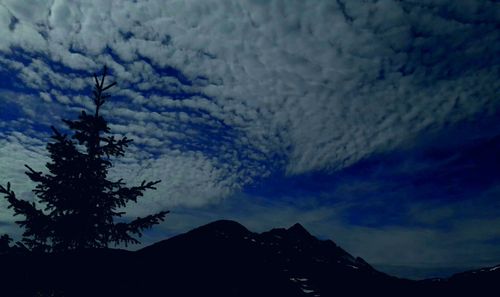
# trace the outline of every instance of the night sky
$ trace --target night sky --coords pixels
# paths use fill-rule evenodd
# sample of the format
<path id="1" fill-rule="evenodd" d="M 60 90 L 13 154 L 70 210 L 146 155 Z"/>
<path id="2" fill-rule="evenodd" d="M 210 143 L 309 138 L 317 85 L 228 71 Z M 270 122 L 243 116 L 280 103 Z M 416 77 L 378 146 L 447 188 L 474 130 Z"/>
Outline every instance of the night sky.
<path id="1" fill-rule="evenodd" d="M 143 246 L 217 219 L 234 219 L 256 232 L 301 222 L 314 236 L 331 239 L 355 256 L 360 256 L 379 270 L 400 276 L 416 278 L 436 276 L 500 263 L 500 2 L 491 0 L 432 0 L 242 1 L 195 0 L 187 1 L 122 1 L 0 0 L 0 184 L 10 181 L 18 196 L 31 200 L 33 185 L 24 173 L 24 163 L 44 172 L 51 124 L 63 128 L 62 118 L 75 119 L 81 109 L 91 110 L 92 74 L 106 64 L 118 86 L 112 89 L 112 99 L 102 107 L 113 133 L 134 139 L 124 158 L 117 159 L 111 175 L 133 184 L 144 180 L 163 180 L 156 191 L 149 191 L 140 202 L 126 208 L 129 219 L 163 209 L 172 210 L 165 222 L 144 234 Z M 7 233 L 18 239 L 21 232 L 3 198 L 0 202 L 0 234 Z"/>

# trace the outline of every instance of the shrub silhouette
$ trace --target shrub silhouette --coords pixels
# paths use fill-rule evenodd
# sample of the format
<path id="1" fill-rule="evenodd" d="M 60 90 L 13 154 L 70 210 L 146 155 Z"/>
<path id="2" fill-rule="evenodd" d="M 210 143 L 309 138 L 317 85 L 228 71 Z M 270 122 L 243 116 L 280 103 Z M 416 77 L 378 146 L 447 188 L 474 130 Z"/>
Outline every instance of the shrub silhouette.
<path id="1" fill-rule="evenodd" d="M 137 202 L 138 197 L 143 196 L 144 191 L 154 188 L 160 181 L 144 181 L 138 186 L 127 187 L 123 180 L 112 181 L 107 178 L 108 170 L 112 165 L 111 158 L 123 156 L 126 148 L 132 140 L 125 137 L 117 139 L 113 136 L 109 136 L 110 132 L 107 122 L 100 114 L 100 108 L 110 96 L 105 92 L 117 83 L 104 86 L 108 68 L 104 67 L 101 78 L 94 74 L 95 84 L 92 98 L 95 108 L 94 114 L 88 114 L 83 110 L 77 120 L 62 120 L 74 134 L 70 138 L 52 126 L 52 142 L 47 143 L 47 149 L 50 154 L 51 161 L 45 165 L 50 173 L 39 172 L 26 165 L 28 177 L 37 184 L 33 191 L 38 199 L 36 203 L 17 198 L 9 182 L 5 187 L 0 185 L 0 191 L 6 198 L 15 215 L 20 215 L 25 218 L 15 222 L 24 229 L 22 244 L 32 251 L 51 252 L 90 248 L 106 248 L 110 243 L 119 244 L 140 243 L 134 236 L 140 236 L 143 230 L 149 228 L 163 220 L 168 211 L 163 211 L 127 222 L 115 222 L 115 218 L 119 218 L 125 213 L 119 210 L 131 201 Z M 44 209 L 38 208 L 38 204 L 44 204 Z"/>

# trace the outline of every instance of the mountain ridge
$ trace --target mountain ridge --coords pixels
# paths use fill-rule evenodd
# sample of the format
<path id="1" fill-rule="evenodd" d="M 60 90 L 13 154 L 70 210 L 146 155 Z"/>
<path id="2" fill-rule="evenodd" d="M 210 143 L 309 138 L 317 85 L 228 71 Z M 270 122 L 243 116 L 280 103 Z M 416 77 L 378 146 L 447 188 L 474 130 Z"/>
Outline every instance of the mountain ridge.
<path id="1" fill-rule="evenodd" d="M 364 296 L 369 293 L 387 296 L 431 296 L 467 293 L 474 295 L 495 288 L 500 278 L 500 266 L 457 274 L 445 279 L 433 279 L 414 281 L 391 276 L 377 270 L 360 257 L 354 257 L 331 240 L 321 240 L 312 235 L 301 225 L 297 223 L 287 228 L 276 228 L 260 233 L 252 232 L 238 222 L 227 220 L 218 220 L 153 244 L 133 252 L 115 249 L 74 251 L 60 254 L 24 254 L 0 255 L 3 267 L 0 271 L 1 290 L 7 291 L 7 296 L 36 296 L 37 291 L 55 288 L 64 295 L 58 295 L 52 292 L 50 296 L 156 296 L 164 294 L 172 296 L 262 296 L 309 297 L 332 296 Z"/>

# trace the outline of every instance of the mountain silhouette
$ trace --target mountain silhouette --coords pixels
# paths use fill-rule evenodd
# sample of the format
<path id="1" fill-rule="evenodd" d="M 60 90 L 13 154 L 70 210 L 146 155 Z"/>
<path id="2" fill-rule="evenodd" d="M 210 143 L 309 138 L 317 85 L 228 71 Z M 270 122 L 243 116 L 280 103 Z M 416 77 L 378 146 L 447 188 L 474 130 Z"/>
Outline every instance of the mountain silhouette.
<path id="1" fill-rule="evenodd" d="M 8 254 L 0 256 L 0 296 L 282 296 L 286 297 L 305 296 L 315 297 L 324 296 L 432 296 L 467 293 L 473 295 L 494 289 L 500 278 L 500 266 L 461 273 L 446 279 L 434 279 L 414 281 L 397 278 L 378 271 L 361 258 L 354 257 L 330 240 L 320 240 L 313 236 L 301 224 L 296 224 L 287 229 L 278 228 L 262 233 L 253 233 L 237 222 L 226 220 L 219 220 L 154 244 L 134 252 L 112 249 L 99 249 L 48 254 Z"/>

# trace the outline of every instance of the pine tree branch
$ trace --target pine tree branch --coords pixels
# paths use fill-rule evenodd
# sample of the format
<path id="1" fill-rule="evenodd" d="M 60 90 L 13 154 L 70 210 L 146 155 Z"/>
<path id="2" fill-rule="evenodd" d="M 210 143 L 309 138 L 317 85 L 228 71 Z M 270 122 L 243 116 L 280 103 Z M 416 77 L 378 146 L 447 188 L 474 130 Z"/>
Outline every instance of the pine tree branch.
<path id="1" fill-rule="evenodd" d="M 123 207 L 129 201 L 137 202 L 137 197 L 143 196 L 143 192 L 147 190 L 147 189 L 151 189 L 156 190 L 155 185 L 161 182 L 161 180 L 147 182 L 144 180 L 139 186 L 127 187 L 121 187 L 117 190 L 109 193 L 110 195 L 115 196 L 120 200 L 121 200 L 120 207 Z"/>
<path id="2" fill-rule="evenodd" d="M 38 172 L 33 169 L 29 166 L 25 164 L 24 166 L 27 168 L 28 168 L 29 172 L 27 171 L 24 173 L 34 182 L 41 183 L 47 181 L 47 178 L 42 175 L 43 174 L 42 172 Z"/>
<path id="3" fill-rule="evenodd" d="M 161 211 L 161 212 L 141 218 L 141 217 L 136 218 L 136 219 L 128 224 L 129 232 L 134 233 L 132 234 L 140 235 L 140 231 L 142 231 L 151 227 L 154 225 L 164 221 L 165 217 L 171 211 Z"/>
<path id="4" fill-rule="evenodd" d="M 13 190 L 10 189 L 10 183 L 8 182 L 6 187 L 0 185 L 0 193 L 4 194 L 9 204 L 8 209 L 12 208 L 14 211 L 14 216 L 21 215 L 25 216 L 25 220 L 16 221 L 16 223 L 26 229 L 22 236 L 24 237 L 23 241 L 27 243 L 31 248 L 38 247 L 42 250 L 46 250 L 46 247 L 42 247 L 48 236 L 49 231 L 49 227 L 51 224 L 50 218 L 40 210 L 36 208 L 35 203 L 22 200 L 17 198 Z M 35 239 L 29 239 L 32 235 Z"/>
<path id="5" fill-rule="evenodd" d="M 133 140 L 126 137 L 116 140 L 113 136 L 109 137 L 105 137 L 100 139 L 107 144 L 101 146 L 101 150 L 108 158 L 111 156 L 124 156 L 124 152 L 125 152 L 124 148 L 129 146 L 127 145 L 133 141 Z"/>
<path id="6" fill-rule="evenodd" d="M 151 215 L 144 217 L 139 217 L 131 222 L 127 223 L 119 223 L 115 224 L 114 232 L 112 234 L 112 240 L 116 243 L 123 242 L 126 246 L 129 243 L 138 243 L 140 242 L 131 235 L 136 235 L 141 237 L 142 231 L 151 227 L 165 220 L 165 216 L 171 211 L 161 211 L 161 212 Z"/>
<path id="7" fill-rule="evenodd" d="M 34 202 L 30 202 L 23 200 L 17 198 L 14 191 L 10 189 L 10 182 L 8 182 L 6 188 L 0 185 L 0 193 L 5 195 L 4 198 L 6 198 L 9 203 L 8 209 L 12 208 L 14 211 L 14 216 L 21 214 L 27 217 L 45 217 L 46 215 L 40 210 L 36 208 Z"/>
<path id="8" fill-rule="evenodd" d="M 118 84 L 115 82 L 114 82 L 109 85 L 103 88 L 102 91 L 105 91 Z"/>

